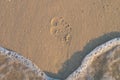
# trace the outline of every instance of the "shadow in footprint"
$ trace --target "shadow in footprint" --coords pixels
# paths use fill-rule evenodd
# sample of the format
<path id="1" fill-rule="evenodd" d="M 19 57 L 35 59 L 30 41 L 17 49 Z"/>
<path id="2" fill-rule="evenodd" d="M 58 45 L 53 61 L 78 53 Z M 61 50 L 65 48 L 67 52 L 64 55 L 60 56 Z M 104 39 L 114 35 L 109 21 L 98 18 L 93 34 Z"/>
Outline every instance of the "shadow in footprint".
<path id="1" fill-rule="evenodd" d="M 71 58 L 64 62 L 63 66 L 62 67 L 57 74 L 52 73 L 50 72 L 44 71 L 48 76 L 56 78 L 60 78 L 61 80 L 65 80 L 65 78 L 66 78 L 80 66 L 83 59 L 83 58 L 95 48 L 100 45 L 104 43 L 105 43 L 105 42 L 117 37 L 120 37 L 120 32 L 109 32 L 111 33 L 104 34 L 104 35 L 99 37 L 95 39 L 90 40 L 86 45 L 82 51 L 75 52 L 71 57 Z"/>

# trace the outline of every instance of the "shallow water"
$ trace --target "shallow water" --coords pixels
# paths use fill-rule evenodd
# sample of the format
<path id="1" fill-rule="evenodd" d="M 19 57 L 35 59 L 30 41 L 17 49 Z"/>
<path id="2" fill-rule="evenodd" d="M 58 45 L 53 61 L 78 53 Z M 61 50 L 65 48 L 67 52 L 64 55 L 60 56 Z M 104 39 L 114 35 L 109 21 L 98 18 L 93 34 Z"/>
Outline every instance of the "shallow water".
<path id="1" fill-rule="evenodd" d="M 107 52 L 102 55 L 98 56 L 100 57 L 95 57 L 93 61 L 89 67 L 88 66 L 87 71 L 82 75 L 84 76 L 80 76 L 78 80 L 82 79 L 83 80 L 120 80 L 120 47 L 116 47 L 118 48 L 115 48 Z"/>
<path id="2" fill-rule="evenodd" d="M 12 59 L 4 55 L 0 55 L 0 80 L 42 80 L 42 78 L 37 75 L 36 74 L 36 73 L 27 67 L 16 60 L 12 60 Z"/>
<path id="3" fill-rule="evenodd" d="M 114 39 L 113 39 L 97 47 L 87 55 L 86 56 L 83 60 L 81 65 L 79 66 L 77 70 L 76 70 L 69 76 L 68 77 L 66 80 L 82 80 L 80 79 L 85 80 L 119 80 L 120 72 L 120 65 L 119 61 L 120 57 L 120 53 L 119 52 L 120 48 L 119 44 L 120 46 L 120 38 L 116 38 Z M 114 63 L 116 64 L 112 65 L 112 67 L 109 66 Z M 114 72 L 114 76 L 113 74 Z"/>
<path id="4" fill-rule="evenodd" d="M 120 45 L 120 38 L 116 38 L 116 39 L 111 40 L 101 45 L 96 48 L 86 56 L 79 68 L 72 73 L 66 80 L 120 80 Z M 0 80 L 58 80 L 60 79 L 56 79 L 48 77 L 45 73 L 38 68 L 33 62 L 17 53 L 13 51 L 0 47 Z"/>

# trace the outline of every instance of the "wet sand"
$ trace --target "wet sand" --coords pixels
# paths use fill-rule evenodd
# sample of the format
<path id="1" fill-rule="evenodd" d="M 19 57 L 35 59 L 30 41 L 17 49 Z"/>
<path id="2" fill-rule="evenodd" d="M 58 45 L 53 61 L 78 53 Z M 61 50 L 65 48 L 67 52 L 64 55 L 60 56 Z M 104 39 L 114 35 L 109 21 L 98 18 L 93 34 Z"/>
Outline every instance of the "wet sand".
<path id="1" fill-rule="evenodd" d="M 9 49 L 11 49 L 17 52 L 22 54 L 24 56 L 29 58 L 36 64 L 44 71 L 49 75 L 52 76 L 61 78 L 65 78 L 71 73 L 79 66 L 81 61 L 85 55 L 91 51 L 93 49 L 104 42 L 116 37 L 120 36 L 119 30 L 120 32 L 120 21 L 119 23 L 120 17 L 119 15 L 120 11 L 120 2 L 119 0 L 113 1 L 115 0 L 91 0 L 93 1 L 87 0 L 58 0 L 60 1 L 52 0 L 34 0 L 36 1 L 28 0 L 25 1 L 21 0 L 0 0 L 0 45 L 1 45 Z"/>
<path id="2" fill-rule="evenodd" d="M 87 55 L 85 56 L 84 60 L 83 60 L 81 65 L 79 66 L 77 70 L 76 70 L 66 79 L 64 80 L 81 80 L 79 79 L 85 80 L 89 80 L 87 79 L 94 80 L 118 80 L 120 79 L 119 75 L 120 71 L 120 38 L 115 38 L 97 47 Z M 0 80 L 6 80 L 11 79 L 17 80 L 15 79 L 28 80 L 34 80 L 32 79 L 39 80 L 62 80 L 60 79 L 55 79 L 51 78 L 45 74 L 45 73 L 40 70 L 39 69 L 36 65 L 21 55 L 18 55 L 20 54 L 13 51 L 0 47 Z"/>
<path id="3" fill-rule="evenodd" d="M 90 63 L 89 62 L 89 67 L 83 71 L 81 71 L 76 79 L 74 78 L 75 79 L 71 78 L 73 79 L 68 78 L 67 80 L 82 80 L 80 79 L 85 80 L 119 80 L 120 78 L 120 46 L 118 47 L 119 46 L 115 47 L 114 47 L 110 50 L 104 53 L 103 51 L 102 55 L 94 57 L 93 61 Z"/>
<path id="4" fill-rule="evenodd" d="M 79 69 L 75 70 L 67 79 L 64 80 L 81 80 L 79 79 L 86 80 L 119 80 L 120 71 L 119 67 L 120 69 L 120 62 L 119 64 L 120 58 L 120 53 L 119 51 L 120 47 L 116 47 L 120 45 L 120 38 L 115 38 L 107 42 L 105 42 L 105 43 L 98 46 L 87 55 L 86 55 L 81 64 L 78 68 Z M 118 74 L 113 74 L 116 73 Z M 115 66 L 114 64 L 115 62 Z M 107 75 L 106 73 L 107 71 Z"/>

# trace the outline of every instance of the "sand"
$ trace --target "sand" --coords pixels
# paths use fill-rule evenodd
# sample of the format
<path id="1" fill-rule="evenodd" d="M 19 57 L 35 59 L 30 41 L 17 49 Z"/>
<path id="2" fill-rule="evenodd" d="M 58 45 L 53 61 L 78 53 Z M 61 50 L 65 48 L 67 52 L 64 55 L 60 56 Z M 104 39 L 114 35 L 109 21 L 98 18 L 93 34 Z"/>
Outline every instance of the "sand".
<path id="1" fill-rule="evenodd" d="M 120 36 L 119 30 L 120 32 L 120 21 L 119 23 L 120 17 L 119 15 L 120 11 L 120 1 L 118 0 L 114 1 L 114 0 L 81 0 L 57 0 L 59 1 L 53 0 L 33 0 L 24 0 L 26 1 L 20 0 L 0 0 L 0 45 L 9 49 L 11 49 L 17 52 L 22 54 L 24 56 L 29 58 L 36 64 L 44 71 L 49 75 L 55 77 L 64 79 L 71 73 L 80 65 L 83 58 L 83 57 L 100 44 L 109 40 L 116 37 Z M 53 33 L 56 32 L 57 30 L 57 33 Z M 62 28 L 59 27 L 62 26 Z"/>

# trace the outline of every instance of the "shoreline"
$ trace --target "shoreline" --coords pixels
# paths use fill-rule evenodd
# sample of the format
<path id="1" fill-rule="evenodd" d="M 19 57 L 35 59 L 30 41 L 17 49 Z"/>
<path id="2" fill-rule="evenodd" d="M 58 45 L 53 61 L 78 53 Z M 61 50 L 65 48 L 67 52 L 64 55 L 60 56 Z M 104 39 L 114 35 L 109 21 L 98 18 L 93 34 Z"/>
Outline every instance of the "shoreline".
<path id="1" fill-rule="evenodd" d="M 86 56 L 83 60 L 81 66 L 80 64 L 80 68 L 79 66 L 77 70 L 76 70 L 71 74 L 69 75 L 71 76 L 66 77 L 68 78 L 64 80 L 77 80 L 75 79 L 79 78 L 79 77 L 83 72 L 84 74 L 84 70 L 85 71 L 88 66 L 89 68 L 89 66 L 93 60 L 95 56 L 96 57 L 99 56 L 103 53 L 111 49 L 116 46 L 120 45 L 120 38 L 115 38 L 113 39 L 108 41 L 104 43 L 97 47 L 93 50 L 87 55 Z"/>
<path id="2" fill-rule="evenodd" d="M 69 75 L 71 76 L 66 77 L 68 78 L 64 80 L 77 80 L 75 79 L 79 78 L 79 77 L 83 72 L 84 74 L 84 70 L 85 71 L 88 66 L 89 68 L 89 66 L 93 60 L 95 56 L 96 57 L 99 56 L 103 53 L 111 49 L 116 46 L 120 45 L 120 38 L 115 38 L 113 39 L 108 41 L 104 43 L 97 47 L 87 55 L 86 56 L 83 60 L 81 66 L 80 64 L 80 68 L 79 66 L 77 70 L 76 70 L 71 74 Z M 58 79 L 50 78 L 50 77 L 46 75 L 43 71 L 39 70 L 41 69 L 36 66 L 38 65 L 36 65 L 30 60 L 24 57 L 18 53 L 15 52 L 11 50 L 5 49 L 7 48 L 0 47 L 0 51 L 2 55 L 5 55 L 9 57 L 19 61 L 19 62 L 23 64 L 32 70 L 36 72 L 35 73 L 41 77 L 46 80 L 60 80 Z"/>
<path id="3" fill-rule="evenodd" d="M 18 53 L 11 50 L 5 49 L 7 48 L 0 47 L 0 52 L 1 54 L 11 58 L 18 61 L 22 64 L 26 66 L 36 73 L 36 74 L 44 79 L 48 78 L 46 79 L 49 80 L 49 77 L 36 66 L 38 65 L 36 65 L 30 60 L 24 57 Z"/>

